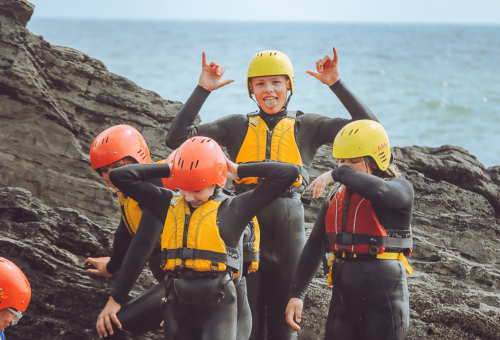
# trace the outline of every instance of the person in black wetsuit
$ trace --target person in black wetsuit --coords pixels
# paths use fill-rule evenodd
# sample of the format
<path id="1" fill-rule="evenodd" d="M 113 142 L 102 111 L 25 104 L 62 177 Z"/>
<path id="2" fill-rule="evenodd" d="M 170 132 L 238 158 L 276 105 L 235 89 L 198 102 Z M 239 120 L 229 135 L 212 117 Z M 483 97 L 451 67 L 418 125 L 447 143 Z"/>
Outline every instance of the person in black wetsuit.
<path id="1" fill-rule="evenodd" d="M 239 274 L 242 260 L 238 253 L 241 248 L 241 235 L 252 218 L 290 187 L 299 174 L 299 168 L 292 164 L 274 162 L 237 165 L 227 160 L 216 142 L 207 137 L 194 137 L 187 141 L 178 149 L 173 164 L 138 164 L 121 167 L 110 171 L 110 180 L 117 188 L 147 209 L 164 224 L 162 236 L 162 265 L 167 275 L 164 283 L 156 285 L 134 300 L 139 304 L 162 291 L 166 296 L 164 317 L 166 339 L 235 339 L 237 314 L 235 284 L 232 279 Z M 226 181 L 226 167 L 232 176 L 243 178 L 252 176 L 265 178 L 259 186 L 238 196 L 229 197 L 219 193 L 219 187 L 223 187 Z M 182 197 L 174 198 L 173 192 L 165 188 L 158 188 L 147 181 L 152 178 L 164 178 L 172 175 Z M 122 306 L 120 313 L 127 313 L 131 306 Z M 111 333 L 113 327 L 110 322 L 106 326 Z M 155 298 L 156 303 L 160 306 L 161 300 Z"/>
<path id="2" fill-rule="evenodd" d="M 414 193 L 411 183 L 400 177 L 395 165 L 389 165 L 391 158 L 389 140 L 382 126 L 375 121 L 361 120 L 349 124 L 337 134 L 332 153 L 338 160 L 339 166 L 317 178 L 309 187 L 314 188 L 313 197 L 320 197 L 328 183 L 337 182 L 332 194 L 323 203 L 310 236 L 301 255 L 290 290 L 290 299 L 285 313 L 287 322 L 296 329 L 300 329 L 296 322 L 300 322 L 304 295 L 319 266 L 325 245 L 328 252 L 334 252 L 329 262 L 330 270 L 328 283 L 333 288 L 326 328 L 325 339 L 346 340 L 361 340 L 365 339 L 396 340 L 405 339 L 409 323 L 409 298 L 406 275 L 413 272 L 404 255 L 409 255 L 412 249 L 411 220 Z"/>
<path id="3" fill-rule="evenodd" d="M 85 263 L 94 267 L 87 270 L 91 274 L 105 277 L 109 277 L 124 267 L 128 269 L 120 272 L 107 305 L 100 314 L 96 325 L 97 331 L 101 334 L 100 328 L 104 328 L 105 321 L 111 319 L 120 326 L 124 326 L 127 331 L 117 330 L 116 337 L 126 337 L 158 329 L 162 320 L 161 309 L 157 308 L 158 313 L 151 317 L 144 318 L 140 311 L 135 315 L 122 314 L 118 318 L 115 312 L 108 307 L 117 301 L 124 303 L 129 292 L 147 262 L 153 274 L 158 281 L 163 281 L 164 274 L 160 267 L 160 250 L 158 242 L 162 227 L 160 223 L 147 209 L 143 209 L 137 202 L 122 194 L 109 180 L 109 173 L 112 169 L 135 163 L 151 163 L 150 154 L 145 140 L 137 130 L 127 125 L 117 125 L 103 131 L 96 137 L 91 146 L 90 153 L 91 167 L 99 173 L 110 189 L 118 192 L 121 216 L 120 224 L 115 232 L 111 257 L 87 258 Z M 152 179 L 151 183 L 162 187 L 161 179 Z M 143 309 L 154 308 L 146 305 Z M 156 242 L 151 236 L 156 236 Z"/>
<path id="4" fill-rule="evenodd" d="M 288 301 L 288 291 L 299 256 L 305 242 L 303 207 L 300 198 L 307 184 L 308 176 L 307 172 L 319 147 L 333 142 L 333 136 L 351 120 L 340 118 L 331 118 L 317 114 L 304 114 L 286 109 L 294 90 L 292 63 L 284 53 L 277 51 L 264 51 L 255 55 L 250 62 L 247 79 L 250 98 L 254 95 L 260 111 L 249 115 L 230 115 L 210 123 L 199 125 L 195 123 L 197 115 L 210 92 L 230 83 L 232 79 L 223 80 L 224 68 L 213 61 L 209 65 L 203 52 L 202 69 L 199 84 L 176 116 L 168 132 L 166 143 L 170 148 L 176 148 L 191 136 L 202 135 L 210 137 L 227 148 L 230 158 L 237 163 L 241 163 L 271 159 L 298 165 L 301 169 L 301 174 L 293 185 L 277 200 L 270 204 L 257 215 L 261 233 L 261 250 L 259 271 L 247 277 L 248 295 L 252 313 L 252 332 L 251 339 L 260 340 L 264 338 L 265 315 L 267 309 L 267 332 L 269 340 L 296 339 L 297 332 L 287 324 L 282 315 Z M 333 48 L 334 58 L 327 56 L 315 63 L 317 72 L 307 71 L 330 88 L 344 105 L 354 120 L 363 119 L 377 120 L 368 107 L 355 96 L 339 77 L 337 53 Z M 254 178 L 235 182 L 236 193 L 240 194 L 255 187 L 260 180 Z"/>

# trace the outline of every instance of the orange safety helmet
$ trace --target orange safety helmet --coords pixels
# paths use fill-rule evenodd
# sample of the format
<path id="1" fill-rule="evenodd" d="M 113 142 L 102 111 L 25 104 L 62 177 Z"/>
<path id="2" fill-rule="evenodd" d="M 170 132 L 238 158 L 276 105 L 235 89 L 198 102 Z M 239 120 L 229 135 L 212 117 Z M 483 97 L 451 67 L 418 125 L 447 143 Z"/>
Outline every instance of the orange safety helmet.
<path id="1" fill-rule="evenodd" d="M 177 150 L 172 168 L 172 175 L 177 187 L 182 190 L 189 191 L 198 191 L 204 189 L 213 184 L 217 184 L 220 187 L 224 187 L 227 179 L 227 169 L 226 158 L 220 146 L 211 138 L 201 136 L 197 136 L 190 139 L 183 143 Z"/>
<path id="2" fill-rule="evenodd" d="M 0 256 L 0 310 L 7 308 L 12 308 L 22 313 L 26 310 L 31 298 L 31 287 L 26 277 L 19 267 L 12 262 Z"/>
<path id="3" fill-rule="evenodd" d="M 133 127 L 126 125 L 116 125 L 105 130 L 98 135 L 93 142 L 90 149 L 91 168 L 95 170 L 108 165 L 128 156 L 133 158 L 139 163 L 149 163 L 151 162 L 149 149 L 148 148 L 146 142 L 140 133 Z"/>
<path id="4" fill-rule="evenodd" d="M 176 190 L 177 188 L 172 176 L 168 178 L 162 178 L 162 180 L 164 188 L 166 188 L 172 190 Z M 176 154 L 178 149 L 175 149 L 167 158 L 167 159 L 156 162 L 158 163 L 173 163 Z"/>

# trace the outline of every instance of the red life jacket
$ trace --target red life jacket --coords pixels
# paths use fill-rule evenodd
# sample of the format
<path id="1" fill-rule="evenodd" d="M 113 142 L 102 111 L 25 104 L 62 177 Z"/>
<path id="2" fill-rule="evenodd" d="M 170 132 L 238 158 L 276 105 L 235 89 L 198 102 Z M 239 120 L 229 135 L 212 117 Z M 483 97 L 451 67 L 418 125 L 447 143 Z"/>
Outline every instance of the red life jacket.
<path id="1" fill-rule="evenodd" d="M 325 218 L 326 234 L 326 241 L 331 252 L 343 251 L 358 254 L 380 254 L 384 252 L 386 247 L 391 248 L 391 252 L 402 252 L 406 255 L 410 254 L 412 249 L 411 226 L 409 230 L 391 230 L 389 236 L 386 230 L 379 222 L 372 207 L 372 203 L 368 200 L 357 194 L 350 191 L 344 186 L 340 186 L 332 198 Z"/>

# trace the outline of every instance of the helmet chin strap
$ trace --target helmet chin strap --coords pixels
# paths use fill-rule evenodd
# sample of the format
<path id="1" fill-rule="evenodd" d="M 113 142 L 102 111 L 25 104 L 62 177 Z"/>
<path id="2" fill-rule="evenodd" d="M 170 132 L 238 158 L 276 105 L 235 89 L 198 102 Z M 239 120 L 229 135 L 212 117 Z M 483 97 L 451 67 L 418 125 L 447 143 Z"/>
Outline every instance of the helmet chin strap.
<path id="1" fill-rule="evenodd" d="M 290 94 L 287 99 L 283 107 L 282 108 L 279 112 L 284 111 L 282 110 L 287 109 L 288 104 L 293 94 Z M 263 110 L 264 112 L 266 111 L 262 109 L 258 103 L 255 98 L 255 96 L 252 92 L 251 97 L 251 98 L 256 104 L 259 109 L 259 110 Z"/>

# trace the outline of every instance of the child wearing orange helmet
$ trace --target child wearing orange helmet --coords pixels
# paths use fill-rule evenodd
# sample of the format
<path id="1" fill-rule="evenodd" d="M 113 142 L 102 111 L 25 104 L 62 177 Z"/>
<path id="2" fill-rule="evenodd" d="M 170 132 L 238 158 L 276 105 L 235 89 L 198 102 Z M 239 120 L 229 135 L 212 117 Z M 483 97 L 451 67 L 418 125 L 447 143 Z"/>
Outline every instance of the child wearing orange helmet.
<path id="1" fill-rule="evenodd" d="M 277 162 L 267 162 L 237 165 L 227 160 L 218 144 L 207 137 L 194 137 L 184 143 L 177 151 L 173 163 L 133 165 L 116 169 L 110 172 L 110 180 L 117 188 L 149 210 L 164 224 L 161 243 L 162 253 L 162 267 L 166 274 L 165 284 L 160 285 L 167 299 L 164 305 L 165 339 L 236 339 L 237 327 L 237 306 L 235 285 L 241 277 L 242 263 L 241 248 L 241 235 L 252 218 L 263 208 L 281 195 L 297 178 L 299 170 L 296 165 Z M 233 178 L 258 177 L 263 179 L 258 187 L 238 196 L 228 196 L 219 192 L 226 182 L 228 174 Z M 156 187 L 148 182 L 149 178 L 173 178 L 181 196 L 175 198 L 171 190 Z M 146 299 L 147 292 L 136 299 Z M 108 331 L 113 331 L 106 325 Z"/>
<path id="2" fill-rule="evenodd" d="M 0 339 L 5 340 L 4 334 L 5 328 L 9 326 L 14 326 L 20 319 L 27 308 L 31 298 L 31 287 L 26 277 L 19 267 L 12 262 L 0 256 Z"/>
<path id="3" fill-rule="evenodd" d="M 90 150 L 91 168 L 96 170 L 107 184 L 110 190 L 118 192 L 121 217 L 120 223 L 115 233 L 111 257 L 86 258 L 85 263 L 96 267 L 87 270 L 90 274 L 109 277 L 124 267 L 128 270 L 121 270 L 113 288 L 108 303 L 99 316 L 97 323 L 113 320 L 117 333 L 123 333 L 124 337 L 158 329 L 161 321 L 161 310 L 157 304 L 136 304 L 132 301 L 127 302 L 128 294 L 147 261 L 157 281 L 163 281 L 164 274 L 159 268 L 160 256 L 158 240 L 161 233 L 162 226 L 157 219 L 135 201 L 122 193 L 109 181 L 109 172 L 113 169 L 132 164 L 146 164 L 151 163 L 150 153 L 146 142 L 140 133 L 133 127 L 126 125 L 118 125 L 109 128 L 99 134 L 92 143 Z M 137 313 L 132 314 L 109 312 L 109 304 L 117 301 L 122 304 L 131 303 Z M 157 310 L 157 318 L 151 317 L 145 317 L 145 310 Z M 161 179 L 152 179 L 152 183 L 158 186 L 162 186 Z M 155 236 L 150 239 L 150 235 Z"/>

